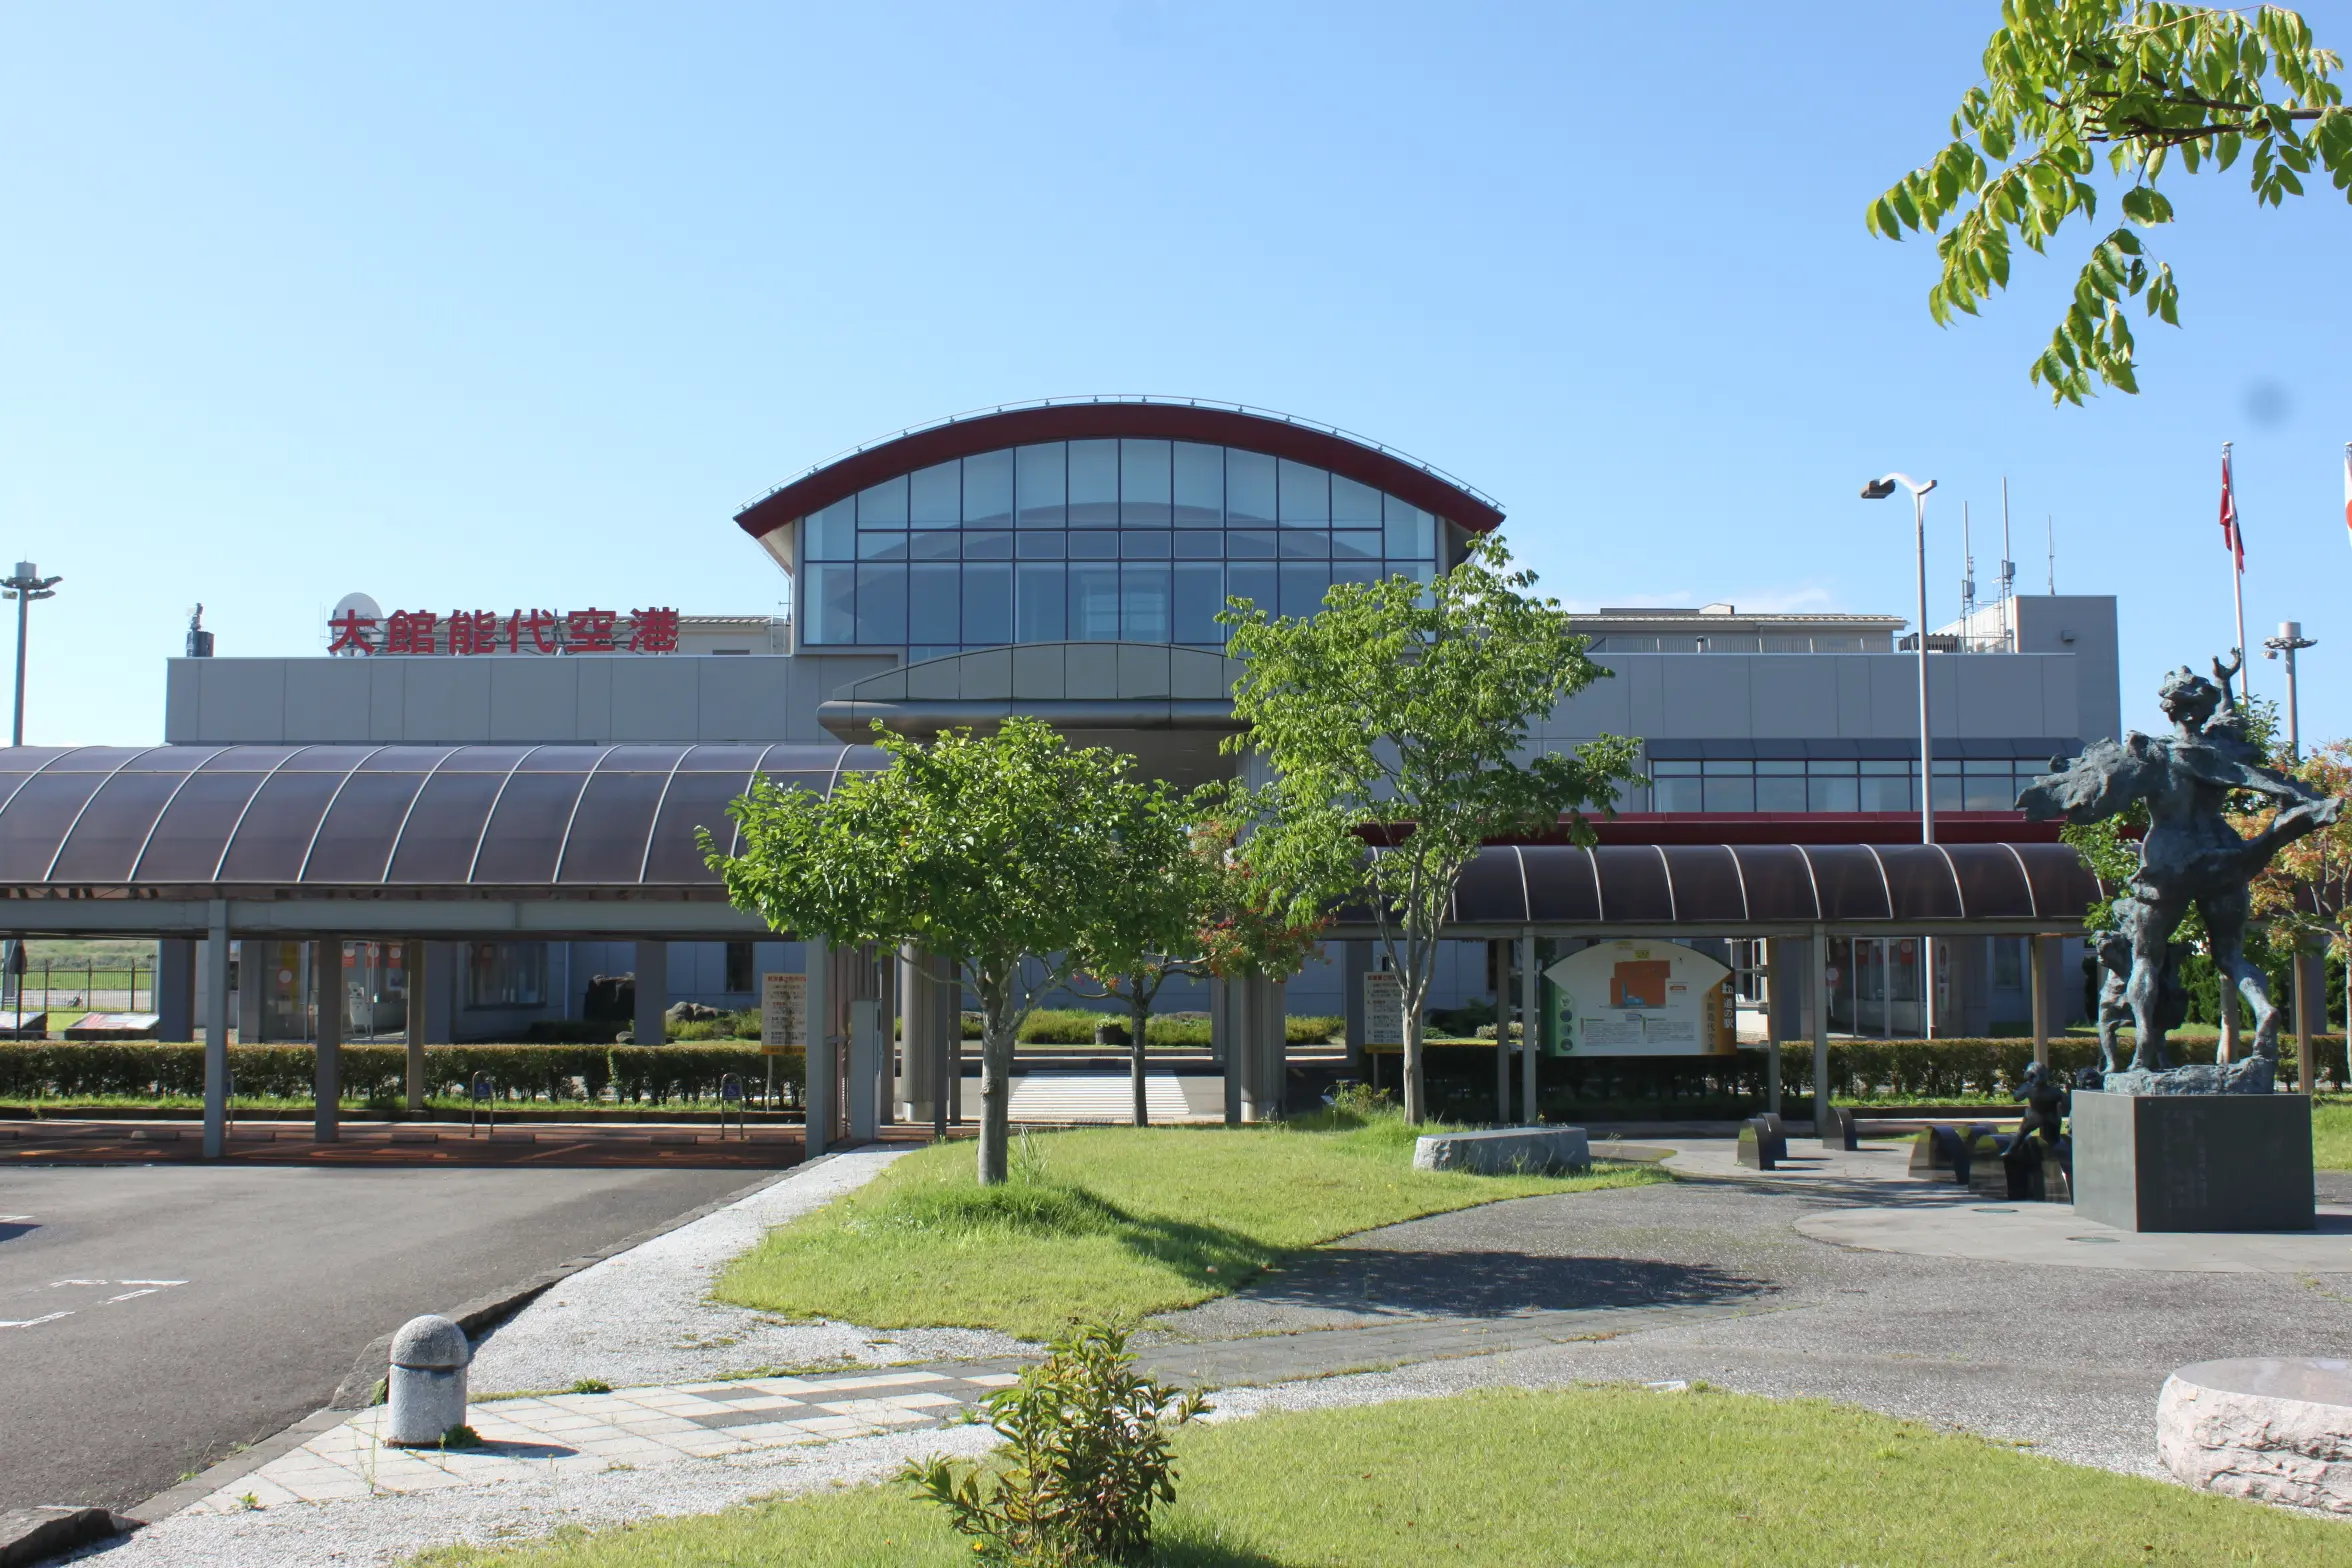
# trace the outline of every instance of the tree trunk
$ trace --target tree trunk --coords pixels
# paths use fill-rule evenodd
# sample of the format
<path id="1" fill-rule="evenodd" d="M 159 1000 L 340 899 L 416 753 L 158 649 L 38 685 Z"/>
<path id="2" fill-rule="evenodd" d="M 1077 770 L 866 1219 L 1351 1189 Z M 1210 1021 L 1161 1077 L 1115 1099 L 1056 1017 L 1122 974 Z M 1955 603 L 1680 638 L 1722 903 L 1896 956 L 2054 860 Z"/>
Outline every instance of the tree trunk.
<path id="1" fill-rule="evenodd" d="M 1147 1031 L 1152 997 L 1140 983 L 1131 987 L 1131 1035 L 1130 1050 L 1131 1084 L 1133 1103 L 1133 1125 L 1144 1128 L 1150 1125 L 1147 1100 L 1146 1071 Z"/>
<path id="2" fill-rule="evenodd" d="M 983 1032 L 981 1084 L 982 1101 L 978 1145 L 977 1179 L 981 1186 L 1001 1185 L 1009 1179 L 1009 1106 L 1010 1080 L 1019 1021 L 1013 1002 L 1014 976 L 993 973 L 982 976 Z"/>
<path id="3" fill-rule="evenodd" d="M 1424 1067 L 1423 1022 L 1417 1010 L 1411 1006 L 1408 992 L 1403 1053 L 1403 1102 L 1405 1119 L 1409 1125 L 1418 1126 L 1427 1120 Z"/>

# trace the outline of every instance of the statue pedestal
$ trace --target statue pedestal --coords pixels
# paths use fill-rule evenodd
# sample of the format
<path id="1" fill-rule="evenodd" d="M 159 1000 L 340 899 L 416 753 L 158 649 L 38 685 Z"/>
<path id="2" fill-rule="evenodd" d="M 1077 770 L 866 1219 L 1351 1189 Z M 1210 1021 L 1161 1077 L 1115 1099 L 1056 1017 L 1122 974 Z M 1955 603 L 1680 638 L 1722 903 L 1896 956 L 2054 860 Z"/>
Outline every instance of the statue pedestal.
<path id="1" fill-rule="evenodd" d="M 2128 1231 L 2215 1232 L 2310 1230 L 2316 1224 L 2309 1098 L 2290 1094 L 2130 1094 L 2078 1091 L 2071 1106 L 2072 1173 L 2075 1211 L 2085 1218 Z"/>

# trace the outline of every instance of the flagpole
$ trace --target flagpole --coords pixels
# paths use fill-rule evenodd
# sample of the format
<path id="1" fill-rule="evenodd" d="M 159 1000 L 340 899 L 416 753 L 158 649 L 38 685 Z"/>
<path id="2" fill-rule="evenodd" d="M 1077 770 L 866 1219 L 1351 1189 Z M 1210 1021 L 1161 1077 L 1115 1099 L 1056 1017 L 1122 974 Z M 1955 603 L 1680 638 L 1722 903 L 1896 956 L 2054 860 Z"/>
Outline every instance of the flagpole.
<path id="1" fill-rule="evenodd" d="M 2231 457 L 2232 442 L 2224 441 L 2223 447 L 2225 505 L 2228 511 L 2231 534 L 2229 539 L 2235 616 L 2236 643 L 2232 651 L 2234 658 L 2243 659 L 2245 647 L 2242 583 L 2242 523 L 2236 503 Z"/>

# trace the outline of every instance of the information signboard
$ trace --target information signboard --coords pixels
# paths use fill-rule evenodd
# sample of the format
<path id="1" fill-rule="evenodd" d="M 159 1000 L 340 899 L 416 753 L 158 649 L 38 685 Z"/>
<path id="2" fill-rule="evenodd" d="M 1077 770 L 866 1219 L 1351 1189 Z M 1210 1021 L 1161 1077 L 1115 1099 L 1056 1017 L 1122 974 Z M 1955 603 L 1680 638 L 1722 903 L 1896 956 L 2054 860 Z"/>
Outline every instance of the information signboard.
<path id="1" fill-rule="evenodd" d="M 1563 958 L 1544 971 L 1544 1045 L 1552 1054 L 1594 1056 L 1721 1054 L 1736 1050 L 1736 1024 L 1730 987 L 1731 971 L 1718 961 L 1683 945 L 1651 940 L 1617 940 L 1598 943 Z"/>
<path id="2" fill-rule="evenodd" d="M 763 1054 L 775 1055 L 805 1049 L 807 976 L 799 973 L 763 973 L 762 978 L 762 1022 L 761 1045 Z"/>
<path id="3" fill-rule="evenodd" d="M 1389 971 L 1370 971 L 1363 976 L 1364 996 L 1364 1044 L 1368 1046 L 1402 1047 L 1405 1042 L 1404 992 L 1400 975 Z"/>

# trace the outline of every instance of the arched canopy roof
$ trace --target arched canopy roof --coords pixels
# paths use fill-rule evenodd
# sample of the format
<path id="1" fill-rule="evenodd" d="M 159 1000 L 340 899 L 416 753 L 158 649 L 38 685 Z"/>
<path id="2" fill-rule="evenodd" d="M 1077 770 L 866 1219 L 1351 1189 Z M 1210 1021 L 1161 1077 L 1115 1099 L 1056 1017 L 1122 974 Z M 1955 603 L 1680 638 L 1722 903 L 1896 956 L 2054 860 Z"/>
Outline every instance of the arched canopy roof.
<path id="1" fill-rule="evenodd" d="M 1099 398 L 1045 403 L 960 416 L 857 449 L 771 491 L 737 514 L 736 522 L 755 539 L 875 484 L 952 459 L 1038 442 L 1125 437 L 1180 440 L 1234 446 L 1320 467 L 1388 493 L 1476 533 L 1499 527 L 1504 514 L 1492 500 L 1440 471 L 1375 443 L 1276 413 L 1195 401 Z"/>

